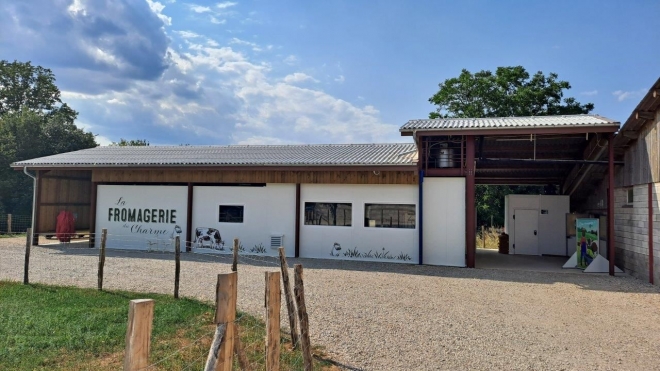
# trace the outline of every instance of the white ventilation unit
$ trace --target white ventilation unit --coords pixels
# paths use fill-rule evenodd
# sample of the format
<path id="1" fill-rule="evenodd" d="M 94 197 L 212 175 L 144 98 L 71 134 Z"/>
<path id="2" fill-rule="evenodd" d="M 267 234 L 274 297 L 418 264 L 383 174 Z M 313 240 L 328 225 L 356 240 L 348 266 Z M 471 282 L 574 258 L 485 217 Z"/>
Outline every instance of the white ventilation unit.
<path id="1" fill-rule="evenodd" d="M 279 249 L 279 247 L 283 247 L 283 235 L 271 235 L 270 240 L 270 245 L 271 249 Z"/>

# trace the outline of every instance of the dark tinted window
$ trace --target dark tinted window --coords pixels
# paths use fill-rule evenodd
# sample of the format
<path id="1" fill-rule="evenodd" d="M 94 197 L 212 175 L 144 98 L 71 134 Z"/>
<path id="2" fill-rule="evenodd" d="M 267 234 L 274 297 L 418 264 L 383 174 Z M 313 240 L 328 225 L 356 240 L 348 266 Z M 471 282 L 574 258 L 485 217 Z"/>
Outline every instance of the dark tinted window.
<path id="1" fill-rule="evenodd" d="M 352 226 L 352 204 L 348 203 L 331 203 L 309 202 L 305 202 L 305 225 L 315 225 L 338 226 Z"/>
<path id="2" fill-rule="evenodd" d="M 244 206 L 230 205 L 219 205 L 219 222 L 224 223 L 243 223 L 244 211 Z"/>
<path id="3" fill-rule="evenodd" d="M 412 204 L 365 204 L 365 219 L 364 223 L 365 227 L 388 228 L 403 228 L 414 229 L 416 224 L 416 205 Z"/>

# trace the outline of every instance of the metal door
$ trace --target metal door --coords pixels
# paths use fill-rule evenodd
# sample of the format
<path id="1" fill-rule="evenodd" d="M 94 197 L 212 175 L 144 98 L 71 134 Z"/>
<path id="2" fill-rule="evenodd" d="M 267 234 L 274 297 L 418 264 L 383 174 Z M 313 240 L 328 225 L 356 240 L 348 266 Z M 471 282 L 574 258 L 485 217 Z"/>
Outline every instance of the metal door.
<path id="1" fill-rule="evenodd" d="M 514 209 L 514 254 L 534 255 L 538 255 L 538 210 L 522 209 Z"/>

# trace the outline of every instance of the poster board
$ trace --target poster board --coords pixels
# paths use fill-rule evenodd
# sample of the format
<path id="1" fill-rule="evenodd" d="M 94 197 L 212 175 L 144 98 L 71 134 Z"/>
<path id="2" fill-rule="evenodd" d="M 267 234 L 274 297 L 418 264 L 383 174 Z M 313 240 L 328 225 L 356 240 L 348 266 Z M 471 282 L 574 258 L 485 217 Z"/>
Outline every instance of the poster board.
<path id="1" fill-rule="evenodd" d="M 577 264 L 578 268 L 585 269 L 597 256 L 600 243 L 599 234 L 599 219 L 593 218 L 577 218 L 575 224 L 576 234 L 576 250 Z"/>

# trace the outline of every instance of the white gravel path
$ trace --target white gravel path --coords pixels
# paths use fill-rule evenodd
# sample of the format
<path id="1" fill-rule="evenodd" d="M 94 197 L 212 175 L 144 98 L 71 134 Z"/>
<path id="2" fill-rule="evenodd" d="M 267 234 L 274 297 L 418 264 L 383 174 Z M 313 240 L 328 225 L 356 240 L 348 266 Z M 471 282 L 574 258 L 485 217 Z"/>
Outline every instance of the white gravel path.
<path id="1" fill-rule="evenodd" d="M 660 370 L 660 289 L 633 278 L 592 275 L 450 268 L 303 259 L 290 259 L 289 264 L 302 263 L 305 268 L 305 288 L 313 343 L 326 347 L 331 357 L 351 369 L 378 370 Z M 165 293 L 172 293 L 174 265 L 172 254 L 125 252 L 108 250 L 104 288 Z M 31 282 L 96 287 L 97 249 L 33 247 L 30 268 Z M 230 270 L 229 258 L 183 254 L 181 294 L 209 301 L 213 299 L 216 274 Z M 277 270 L 275 258 L 251 258 L 244 257 L 239 267 L 239 309 L 261 316 L 263 311 L 264 270 Z M 23 274 L 23 239 L 0 239 L 0 279 L 21 281 Z M 282 326 L 287 322 L 282 312 Z"/>

